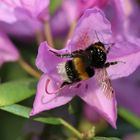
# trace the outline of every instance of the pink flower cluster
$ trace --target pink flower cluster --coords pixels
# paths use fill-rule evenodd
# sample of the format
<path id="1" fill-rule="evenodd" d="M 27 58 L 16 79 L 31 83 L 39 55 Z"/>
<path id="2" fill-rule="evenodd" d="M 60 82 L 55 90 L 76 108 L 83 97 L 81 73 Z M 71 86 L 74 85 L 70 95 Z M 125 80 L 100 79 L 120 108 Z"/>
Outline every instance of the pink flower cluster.
<path id="1" fill-rule="evenodd" d="M 10 40 L 6 34 L 7 33 L 19 35 L 30 35 L 36 32 L 34 31 L 37 30 L 41 28 L 41 21 L 47 20 L 49 17 L 48 10 L 49 0 L 40 2 L 39 0 L 32 1 L 22 0 L 0 0 L 0 27 L 1 25 L 0 34 L 0 64 L 1 66 L 4 62 L 11 61 L 15 61 L 19 59 L 19 52 Z"/>
<path id="2" fill-rule="evenodd" d="M 52 32 L 58 36 L 69 28 L 73 22 L 76 22 L 76 26 L 72 35 L 64 49 L 58 50 L 51 48 L 46 41 L 40 44 L 36 61 L 36 65 L 43 73 L 38 83 L 36 96 L 31 114 L 34 115 L 43 111 L 52 109 L 65 104 L 72 100 L 74 96 L 78 96 L 94 109 L 115 128 L 116 127 L 117 113 L 117 105 L 115 93 L 110 100 L 104 95 L 94 76 L 88 80 L 80 81 L 80 86 L 77 88 L 77 83 L 72 85 L 68 85 L 63 88 L 58 89 L 63 81 L 57 69 L 58 65 L 63 62 L 67 62 L 69 58 L 60 58 L 53 54 L 51 51 L 61 54 L 70 53 L 77 50 L 84 50 L 90 45 L 100 41 L 107 47 L 109 44 L 114 43 L 107 57 L 107 62 L 117 61 L 124 62 L 107 68 L 108 77 L 113 80 L 113 85 L 118 93 L 122 94 L 127 91 L 124 90 L 120 91 L 119 88 L 120 86 L 116 79 L 129 76 L 131 74 L 137 69 L 140 63 L 140 25 L 138 21 L 139 9 L 136 4 L 136 0 L 92 0 L 75 0 L 77 1 L 72 0 L 62 1 L 61 5 L 51 17 L 48 11 L 49 0 L 42 1 L 38 0 L 31 1 L 23 0 L 0 0 L 0 26 L 3 27 L 3 32 L 14 34 L 26 35 L 33 34 L 38 30 L 42 30 L 43 25 L 47 21 L 51 24 Z M 19 56 L 18 52 L 10 42 L 4 35 L 0 35 L 0 63 L 11 60 L 17 60 Z M 53 92 L 57 90 L 57 93 L 49 94 L 47 91 Z"/>

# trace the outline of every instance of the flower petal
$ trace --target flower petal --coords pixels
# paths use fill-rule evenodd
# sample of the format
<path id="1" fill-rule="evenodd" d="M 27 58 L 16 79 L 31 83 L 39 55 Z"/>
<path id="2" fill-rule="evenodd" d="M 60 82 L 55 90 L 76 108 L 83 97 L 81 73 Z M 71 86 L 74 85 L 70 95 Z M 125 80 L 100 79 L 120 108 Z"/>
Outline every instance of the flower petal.
<path id="1" fill-rule="evenodd" d="M 4 62 L 15 61 L 19 58 L 19 53 L 17 49 L 16 48 L 4 33 L 0 32 L 0 64 L 1 66 Z"/>
<path id="2" fill-rule="evenodd" d="M 109 67 L 110 68 L 107 68 L 108 73 L 111 79 L 114 79 L 128 76 L 129 75 L 135 71 L 140 64 L 140 47 L 138 45 L 140 42 L 140 41 L 136 40 L 138 41 L 136 42 L 135 38 L 130 38 L 129 36 L 129 41 L 121 40 L 123 41 L 116 41 L 116 43 L 111 49 L 108 56 L 108 61 L 122 61 L 117 64 Z"/>
<path id="3" fill-rule="evenodd" d="M 81 12 L 82 10 L 82 12 L 87 9 L 95 6 L 102 7 L 109 1 L 107 0 L 91 0 L 93 1 L 89 0 L 91 1 L 85 0 L 77 0 L 78 6 L 78 10 L 76 12 Z M 82 13 L 78 14 L 80 15 Z"/>
<path id="4" fill-rule="evenodd" d="M 5 21 L 9 23 L 15 22 L 16 20 L 16 18 L 14 14 L 13 15 L 14 10 L 13 7 L 9 7 L 8 9 L 8 7 L 4 2 L 0 1 L 0 10 L 1 8 L 0 13 L 0 19 L 1 21 Z"/>
<path id="5" fill-rule="evenodd" d="M 133 112 L 139 116 L 140 118 L 140 108 L 139 110 L 140 102 L 139 103 L 140 95 L 140 86 L 139 82 L 140 78 L 139 72 L 140 74 L 140 66 L 133 74 L 128 77 L 123 78 L 115 80 L 112 81 L 117 94 L 116 97 L 117 95 L 118 102 L 119 104 L 125 107 L 132 112 Z"/>
<path id="6" fill-rule="evenodd" d="M 16 9 L 18 8 L 24 11 L 27 11 L 28 15 L 26 16 L 30 15 L 33 18 L 42 18 L 46 19 L 48 17 L 48 13 L 47 9 L 49 4 L 49 0 L 39 2 L 41 1 L 39 0 L 30 1 L 30 2 L 26 0 L 4 0 L 0 2 L 1 8 L 1 12 L 5 15 L 7 16 L 7 11 L 9 15 L 10 13 L 11 15 L 13 20 L 11 21 L 7 18 L 1 18 L 1 15 L 0 18 L 1 20 L 11 23 L 15 21 L 16 19 L 17 21 L 19 17 L 16 17 L 15 12 Z M 44 17 L 41 16 L 43 15 Z"/>
<path id="7" fill-rule="evenodd" d="M 0 3 L 0 24 L 1 30 L 2 30 L 7 33 L 13 35 L 13 34 L 17 37 L 19 37 L 19 35 L 23 37 L 23 36 L 27 37 L 32 37 L 36 32 L 44 30 L 43 29 L 42 21 L 47 20 L 48 20 L 49 16 L 48 10 L 49 0 L 42 1 L 38 0 L 31 1 L 25 0 L 1 0 Z"/>
<path id="8" fill-rule="evenodd" d="M 76 26 L 75 31 L 70 43 L 68 44 L 71 46 L 72 50 L 84 49 L 93 43 L 100 41 L 106 43 L 111 42 L 111 27 L 109 22 L 105 17 L 102 11 L 97 8 L 94 8 L 86 10 L 84 14 L 80 19 Z"/>
<path id="9" fill-rule="evenodd" d="M 96 109 L 91 106 L 87 105 L 89 104 L 84 104 L 84 110 L 83 111 L 86 118 L 91 121 L 95 123 L 97 123 L 101 120 L 103 119 L 99 113 L 98 113 Z"/>
<path id="10" fill-rule="evenodd" d="M 54 74 L 55 73 L 57 73 L 56 70 L 56 67 L 58 63 L 66 61 L 66 60 L 67 59 L 61 58 L 57 56 L 53 53 L 51 51 L 57 52 L 57 53 L 62 54 L 68 53 L 69 51 L 68 47 L 64 48 L 65 49 L 57 50 L 52 48 L 46 43 L 48 42 L 44 42 L 40 44 L 37 57 L 36 60 L 36 65 L 38 68 L 39 69 L 45 73 L 49 73 L 55 70 Z M 48 50 L 52 50 L 50 51 Z"/>
<path id="11" fill-rule="evenodd" d="M 69 20 L 69 16 L 67 16 L 67 14 L 63 8 L 59 8 L 61 9 L 58 9 L 55 13 L 50 19 L 50 24 L 52 32 L 55 37 L 66 36 L 67 35 L 70 24 Z M 64 25 L 62 26 L 57 26 L 59 25 Z"/>
<path id="12" fill-rule="evenodd" d="M 65 104 L 71 100 L 76 93 L 74 90 L 70 89 L 67 87 L 64 88 L 59 91 L 58 93 L 54 94 L 50 94 L 46 93 L 46 84 L 47 80 L 51 80 L 50 87 L 49 85 L 49 90 L 52 91 L 56 90 L 58 87 L 54 81 L 49 78 L 51 77 L 48 77 L 48 76 L 44 74 L 39 81 L 37 88 L 37 90 L 36 97 L 34 102 L 32 111 L 30 115 L 32 116 L 37 114 L 37 113 L 41 112 L 45 110 L 53 109 L 54 108 Z"/>
<path id="13" fill-rule="evenodd" d="M 120 21 L 119 20 L 120 16 L 122 19 L 123 17 L 123 21 L 121 26 L 125 26 L 123 27 L 124 29 L 124 33 L 127 35 L 131 36 L 140 37 L 140 25 L 138 19 L 137 21 L 137 17 L 138 17 L 140 12 L 139 5 L 136 0 L 132 1 L 132 0 L 123 1 L 125 0 L 114 0 L 114 5 L 117 7 L 115 8 L 117 15 L 118 13 L 117 17 L 119 17 L 116 21 L 116 24 L 119 24 Z M 133 28 L 130 27 L 134 26 L 133 27 Z"/>
<path id="14" fill-rule="evenodd" d="M 117 105 L 116 100 L 114 95 L 111 99 L 110 99 L 105 96 L 105 94 L 103 94 L 102 89 L 95 83 L 97 82 L 93 80 L 95 79 L 91 79 L 91 80 L 86 81 L 84 86 L 84 83 L 82 88 L 81 86 L 81 93 L 77 95 L 79 96 L 88 104 L 93 107 L 102 115 L 104 119 L 108 121 L 115 129 L 116 127 L 117 111 Z"/>

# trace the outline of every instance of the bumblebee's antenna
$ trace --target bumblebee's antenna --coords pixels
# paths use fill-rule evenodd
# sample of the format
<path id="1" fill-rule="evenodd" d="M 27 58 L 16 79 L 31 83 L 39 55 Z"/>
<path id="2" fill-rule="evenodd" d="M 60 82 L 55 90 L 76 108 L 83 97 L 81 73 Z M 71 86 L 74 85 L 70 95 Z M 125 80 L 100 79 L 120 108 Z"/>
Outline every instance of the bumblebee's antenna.
<path id="1" fill-rule="evenodd" d="M 102 35 L 100 36 L 102 36 L 103 44 L 106 45 L 111 45 L 111 47 L 115 45 L 115 43 L 104 43 L 105 41 Z M 95 29 L 95 34 L 97 39 L 98 39 L 99 42 L 101 42 L 101 41 L 98 36 L 97 31 Z"/>
<path id="2" fill-rule="evenodd" d="M 96 30 L 95 29 L 95 34 L 97 39 L 98 39 L 99 42 L 101 42 L 99 38 Z"/>

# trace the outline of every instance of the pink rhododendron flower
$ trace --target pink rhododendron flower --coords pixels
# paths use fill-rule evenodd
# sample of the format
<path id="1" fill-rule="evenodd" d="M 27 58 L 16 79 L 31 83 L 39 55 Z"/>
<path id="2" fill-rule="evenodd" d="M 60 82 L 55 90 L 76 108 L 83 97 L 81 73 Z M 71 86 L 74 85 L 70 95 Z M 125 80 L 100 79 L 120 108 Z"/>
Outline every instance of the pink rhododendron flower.
<path id="1" fill-rule="evenodd" d="M 68 1 L 63 1 L 62 5 L 62 9 L 64 9 L 66 14 L 68 15 L 66 16 L 70 18 L 67 19 L 70 20 L 72 22 L 78 18 L 86 9 L 91 8 L 96 6 L 101 7 L 108 1 L 106 0 L 91 0 L 93 1 L 89 0 L 75 0 L 77 1 L 71 0 L 66 0 Z"/>
<path id="2" fill-rule="evenodd" d="M 54 35 L 60 35 L 60 33 L 65 33 L 69 27 L 70 27 L 72 23 L 76 21 L 83 13 L 86 9 L 97 6 L 99 7 L 103 7 L 107 2 L 107 0 L 63 0 L 61 5 L 60 7 L 52 17 L 50 20 L 50 21 Z M 57 26 L 59 25 L 64 25 L 62 26 Z"/>
<path id="3" fill-rule="evenodd" d="M 138 3 L 137 4 L 136 0 L 112 0 L 107 2 L 102 8 L 105 13 L 107 17 L 110 21 L 112 25 L 112 29 L 114 38 L 123 38 L 120 40 L 123 40 L 128 42 L 131 44 L 132 42 L 132 46 L 138 48 L 140 47 L 140 25 L 138 19 L 138 18 L 140 11 Z M 140 112 L 138 108 L 139 104 L 139 94 L 138 94 L 140 91 L 138 84 L 136 84 L 136 81 L 138 81 L 139 75 L 138 77 L 139 70 L 137 70 L 134 74 L 128 77 L 113 81 L 113 87 L 114 87 L 117 94 L 118 103 L 139 116 L 140 116 Z M 139 51 L 135 51 L 135 56 L 137 55 L 139 58 Z M 137 59 L 135 59 L 131 61 L 136 61 L 139 60 L 135 57 Z M 130 59 L 134 58 L 130 56 L 132 58 Z M 133 66 L 130 67 L 133 68 Z M 136 79 L 138 79 L 137 80 L 133 80 Z"/>
<path id="4" fill-rule="evenodd" d="M 140 28 L 139 23 L 137 19 L 139 15 L 140 11 L 137 2 L 136 4 L 136 0 L 109 0 L 111 1 L 107 1 L 105 5 L 102 8 L 106 16 L 109 20 L 111 23 L 112 27 L 113 35 L 118 36 L 123 36 L 126 38 L 124 39 L 131 40 L 137 42 L 136 40 L 139 39 L 135 37 L 140 37 L 139 30 Z"/>
<path id="5" fill-rule="evenodd" d="M 140 66 L 134 73 L 127 77 L 122 78 L 114 80 L 112 80 L 112 84 L 116 92 L 116 96 L 118 101 L 118 105 L 122 106 L 126 108 L 130 111 L 134 113 L 138 116 L 140 117 L 140 108 L 139 110 L 140 102 L 139 103 L 140 95 L 140 83 L 139 85 L 140 78 L 140 74 L 139 76 L 140 70 Z M 86 117 L 87 118 L 91 121 L 96 122 L 102 119 L 100 115 L 96 112 L 95 113 L 95 109 L 90 106 L 86 105 L 84 105 L 84 113 Z"/>
<path id="6" fill-rule="evenodd" d="M 48 10 L 49 0 L 42 1 L 38 0 L 31 1 L 25 0 L 1 0 L 0 3 L 1 8 L 0 13 L 0 20 L 10 23 L 11 23 L 15 22 L 19 20 L 23 20 L 29 18 L 36 18 L 40 19 L 41 18 L 45 19 L 47 18 L 48 20 L 48 12 L 47 14 Z"/>
<path id="7" fill-rule="evenodd" d="M 60 88 L 61 83 L 62 85 L 63 80 L 60 74 L 57 69 L 58 64 L 66 61 L 69 59 L 57 57 L 51 51 L 61 54 L 70 53 L 76 50 L 83 50 L 92 44 L 99 41 L 99 40 L 105 44 L 111 43 L 115 41 L 115 45 L 112 46 L 110 51 L 107 57 L 107 62 L 118 61 L 125 62 L 116 64 L 118 65 L 110 66 L 107 70 L 108 74 L 111 79 L 115 79 L 127 76 L 133 72 L 138 66 L 140 62 L 138 61 L 140 57 L 139 52 L 140 54 L 140 48 L 134 44 L 125 40 L 121 37 L 112 38 L 111 26 L 109 22 L 105 17 L 102 11 L 97 8 L 92 9 L 86 10 L 84 14 L 78 22 L 73 35 L 68 44 L 65 48 L 61 50 L 57 50 L 53 49 L 45 42 L 41 43 L 36 61 L 37 67 L 44 72 L 38 84 L 37 89 L 37 94 L 34 102 L 33 109 L 30 115 L 34 115 L 42 111 L 51 109 L 65 104 L 71 100 L 74 96 L 78 96 L 82 99 L 89 105 L 95 109 L 114 127 L 116 127 L 117 112 L 115 95 L 113 94 L 112 98 L 109 99 L 102 91 L 102 88 L 98 84 L 94 76 L 87 80 L 81 81 L 79 87 L 79 83 L 71 85 L 64 86 L 64 88 Z M 56 91 L 57 90 L 59 91 L 55 94 L 49 94 L 48 91 L 52 92 Z"/>
<path id="8" fill-rule="evenodd" d="M 49 16 L 48 11 L 49 0 L 42 1 L 38 0 L 31 1 L 25 0 L 0 0 L 0 26 L 3 27 L 3 30 L 8 32 L 9 33 L 20 35 L 31 35 L 38 30 L 40 30 L 42 25 L 42 21 L 48 20 Z"/>
<path id="9" fill-rule="evenodd" d="M 15 61 L 19 58 L 19 53 L 17 49 L 16 48 L 9 39 L 4 33 L 0 32 L 0 67 L 4 62 Z"/>
<path id="10" fill-rule="evenodd" d="M 107 4 L 106 3 L 109 1 L 107 0 L 91 0 L 93 1 L 89 0 L 77 0 L 76 4 L 77 2 L 77 8 L 78 8 L 77 12 L 81 12 L 79 11 L 84 12 L 84 10 L 89 9 L 87 8 L 91 8 L 97 6 L 100 8 L 105 7 L 103 6 Z M 78 14 L 81 15 L 81 13 Z"/>
<path id="11" fill-rule="evenodd" d="M 135 36 L 140 37 L 140 27 L 138 19 L 140 11 L 139 6 L 136 0 L 125 0 L 127 1 L 119 0 L 115 0 L 114 3 L 116 12 L 118 19 L 116 20 L 119 20 L 115 22 L 118 22 L 115 24 L 117 24 L 121 21 L 123 21 L 121 25 L 122 27 L 123 25 L 124 30 L 126 35 L 131 36 L 131 35 Z M 133 27 L 133 28 L 130 27 L 134 26 Z"/>
<path id="12" fill-rule="evenodd" d="M 90 121 L 96 123 L 102 120 L 103 119 L 99 113 L 95 110 L 96 109 L 92 107 L 87 104 L 84 104 L 83 109 L 84 116 Z"/>
<path id="13" fill-rule="evenodd" d="M 140 95 L 140 83 L 139 85 L 140 77 L 140 66 L 133 74 L 127 77 L 119 79 L 113 81 L 113 87 L 114 87 L 117 94 L 117 97 L 119 105 L 123 106 L 129 110 L 130 111 L 134 113 L 138 116 L 140 117 L 140 108 L 139 110 L 140 102 L 139 103 Z"/>

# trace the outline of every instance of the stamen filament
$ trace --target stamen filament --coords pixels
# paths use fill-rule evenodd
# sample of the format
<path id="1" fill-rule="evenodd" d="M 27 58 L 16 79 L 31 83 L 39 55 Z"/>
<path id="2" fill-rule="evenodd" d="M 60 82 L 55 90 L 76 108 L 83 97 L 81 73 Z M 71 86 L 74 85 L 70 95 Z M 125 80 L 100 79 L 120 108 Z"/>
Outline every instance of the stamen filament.
<path id="1" fill-rule="evenodd" d="M 18 61 L 19 65 L 28 73 L 38 79 L 40 78 L 41 74 L 30 66 L 23 58 L 20 58 Z"/>
<path id="2" fill-rule="evenodd" d="M 48 42 L 48 44 L 52 47 L 54 47 L 54 45 L 51 31 L 50 27 L 49 22 L 45 22 L 44 27 L 44 32 L 45 30 L 44 34 L 45 32 L 45 37 Z"/>
<path id="3" fill-rule="evenodd" d="M 76 24 L 76 20 L 74 20 L 70 27 L 69 31 L 66 38 L 65 45 L 66 47 L 67 42 L 71 37 L 75 28 Z"/>
<path id="4" fill-rule="evenodd" d="M 36 37 L 36 41 L 38 45 L 42 42 L 44 41 L 44 37 L 42 32 L 39 30 L 38 29 L 35 33 Z"/>

